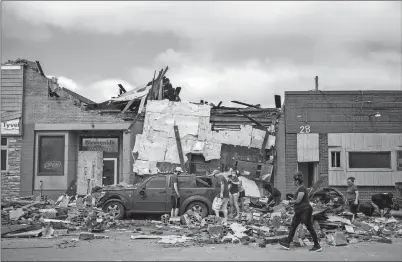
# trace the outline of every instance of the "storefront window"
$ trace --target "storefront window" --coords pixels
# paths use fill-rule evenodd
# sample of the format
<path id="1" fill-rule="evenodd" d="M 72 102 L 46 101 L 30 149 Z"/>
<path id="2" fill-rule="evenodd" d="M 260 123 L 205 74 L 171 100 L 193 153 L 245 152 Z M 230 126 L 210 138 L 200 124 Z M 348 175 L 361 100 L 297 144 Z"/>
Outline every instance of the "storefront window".
<path id="1" fill-rule="evenodd" d="M 349 168 L 360 168 L 364 169 L 373 168 L 384 168 L 388 169 L 391 168 L 391 152 L 349 152 Z"/>
<path id="2" fill-rule="evenodd" d="M 65 136 L 40 136 L 38 145 L 39 149 L 38 154 L 39 152 L 38 175 L 41 176 L 63 176 L 64 174 L 65 147 Z"/>

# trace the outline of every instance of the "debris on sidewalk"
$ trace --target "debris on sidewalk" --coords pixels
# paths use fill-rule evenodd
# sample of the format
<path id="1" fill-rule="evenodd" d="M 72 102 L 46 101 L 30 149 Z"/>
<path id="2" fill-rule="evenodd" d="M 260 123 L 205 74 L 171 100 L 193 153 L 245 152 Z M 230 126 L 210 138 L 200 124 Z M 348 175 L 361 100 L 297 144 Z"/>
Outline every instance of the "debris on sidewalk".
<path id="1" fill-rule="evenodd" d="M 250 245 L 264 248 L 268 245 L 274 245 L 287 238 L 294 211 L 292 207 L 284 204 L 264 209 L 264 201 L 248 198 L 243 208 L 243 212 L 238 215 L 240 219 L 234 220 L 229 219 L 227 223 L 223 223 L 222 219 L 212 215 L 202 218 L 198 212 L 187 211 L 178 218 L 172 218 L 168 215 L 162 215 L 159 220 L 114 220 L 110 215 L 87 203 L 82 205 L 71 205 L 78 202 L 71 202 L 65 207 L 58 206 L 48 201 L 21 200 L 2 201 L 2 237 L 9 238 L 28 238 L 32 237 L 51 238 L 76 237 L 76 240 L 65 240 L 57 246 L 61 248 L 74 247 L 78 240 L 106 239 L 110 237 L 103 233 L 110 230 L 131 233 L 130 240 L 155 240 L 166 247 L 184 247 L 189 245 L 232 244 Z M 312 202 L 313 210 L 313 226 L 320 238 L 324 238 L 330 245 L 340 247 L 368 241 L 383 243 L 392 243 L 392 237 L 402 237 L 402 223 L 394 217 L 384 218 L 370 217 L 360 213 L 355 219 L 343 210 L 342 199 L 337 192 L 326 191 L 322 195 L 319 190 L 315 195 L 320 201 Z M 293 242 L 299 246 L 312 246 L 312 239 L 305 225 L 300 225 L 296 232 Z"/>

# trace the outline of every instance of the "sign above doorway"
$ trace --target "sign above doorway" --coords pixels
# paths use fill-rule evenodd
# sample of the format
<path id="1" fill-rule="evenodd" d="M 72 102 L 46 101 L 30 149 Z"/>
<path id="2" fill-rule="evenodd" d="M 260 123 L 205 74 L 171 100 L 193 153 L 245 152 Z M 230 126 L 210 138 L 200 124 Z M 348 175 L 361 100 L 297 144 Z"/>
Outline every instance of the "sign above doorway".
<path id="1" fill-rule="evenodd" d="M 117 153 L 118 151 L 118 138 L 83 138 L 82 141 L 82 151 L 101 151 L 106 152 Z"/>

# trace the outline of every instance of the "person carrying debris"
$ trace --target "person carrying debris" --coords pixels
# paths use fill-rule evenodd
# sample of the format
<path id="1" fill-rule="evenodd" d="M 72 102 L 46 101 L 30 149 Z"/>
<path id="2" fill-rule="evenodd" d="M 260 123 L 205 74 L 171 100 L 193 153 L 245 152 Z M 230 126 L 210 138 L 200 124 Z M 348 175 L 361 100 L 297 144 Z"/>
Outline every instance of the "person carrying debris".
<path id="1" fill-rule="evenodd" d="M 359 204 L 359 194 L 357 186 L 354 184 L 355 180 L 355 178 L 353 177 L 349 177 L 347 180 L 348 187 L 346 191 L 346 196 L 347 202 L 349 209 L 350 212 L 354 214 L 354 217 L 357 217 L 357 212 Z"/>
<path id="2" fill-rule="evenodd" d="M 312 215 L 313 213 L 313 209 L 309 201 L 309 197 L 307 189 L 303 186 L 303 174 L 299 171 L 293 176 L 294 185 L 298 187 L 295 196 L 294 200 L 286 201 L 282 201 L 286 204 L 293 204 L 295 213 L 292 220 L 290 230 L 288 237 L 285 241 L 281 241 L 280 244 L 283 248 L 289 250 L 290 248 L 290 244 L 293 240 L 296 231 L 300 223 L 304 224 L 310 233 L 313 239 L 314 243 L 313 248 L 309 251 L 321 251 L 322 249 L 319 243 L 317 234 L 314 229 L 313 224 L 313 219 Z"/>
<path id="3" fill-rule="evenodd" d="M 179 216 L 180 200 L 179 186 L 178 179 L 178 175 L 179 175 L 183 172 L 181 167 L 176 167 L 176 172 L 172 175 L 171 179 L 171 183 L 173 188 L 173 193 L 171 197 L 172 206 L 171 213 L 171 217 L 174 218 L 175 218 Z"/>
<path id="4" fill-rule="evenodd" d="M 268 199 L 268 206 L 276 206 L 280 204 L 281 202 L 281 193 L 278 189 L 274 187 L 269 183 L 264 181 L 263 186 L 263 188 L 269 192 L 270 194 L 269 198 Z"/>
<path id="5" fill-rule="evenodd" d="M 224 219 L 223 222 L 227 224 L 228 214 L 228 208 L 227 208 L 229 200 L 229 193 L 228 182 L 224 175 L 220 174 L 218 170 L 214 170 L 212 174 L 210 175 L 217 178 L 217 186 L 219 186 L 219 192 L 216 197 L 216 198 L 221 200 L 220 208 L 214 210 L 216 217 L 219 217 L 219 212 L 222 211 L 224 215 Z"/>

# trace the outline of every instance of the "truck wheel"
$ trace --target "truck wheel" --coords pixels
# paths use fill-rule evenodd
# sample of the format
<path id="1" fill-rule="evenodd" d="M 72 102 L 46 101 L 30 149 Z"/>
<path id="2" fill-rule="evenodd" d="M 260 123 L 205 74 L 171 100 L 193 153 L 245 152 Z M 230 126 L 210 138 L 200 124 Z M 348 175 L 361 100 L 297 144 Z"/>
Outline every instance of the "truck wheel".
<path id="1" fill-rule="evenodd" d="M 192 210 L 191 211 L 199 213 L 203 218 L 207 216 L 208 214 L 208 210 L 207 205 L 206 205 L 202 202 L 196 201 L 191 203 L 187 206 L 186 211 Z"/>
<path id="2" fill-rule="evenodd" d="M 119 202 L 115 201 L 107 202 L 103 209 L 105 210 L 103 211 L 109 214 L 117 220 L 124 218 L 125 214 L 125 209 L 123 205 Z"/>

